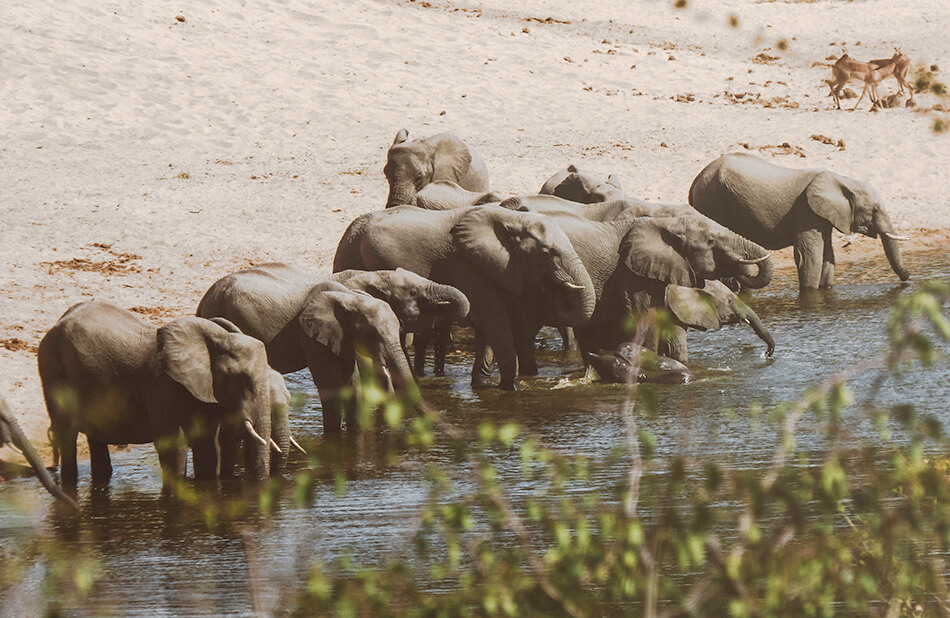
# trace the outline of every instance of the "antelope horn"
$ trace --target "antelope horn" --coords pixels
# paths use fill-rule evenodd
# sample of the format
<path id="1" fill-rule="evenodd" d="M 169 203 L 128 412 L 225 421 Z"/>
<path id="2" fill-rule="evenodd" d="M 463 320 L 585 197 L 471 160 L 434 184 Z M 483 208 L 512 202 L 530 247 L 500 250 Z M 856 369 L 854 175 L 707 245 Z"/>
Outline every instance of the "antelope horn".
<path id="1" fill-rule="evenodd" d="M 764 261 L 770 258 L 770 254 L 766 254 L 765 256 L 759 258 L 751 259 L 739 258 L 738 262 L 742 264 L 756 264 Z"/>
<path id="2" fill-rule="evenodd" d="M 267 447 L 269 444 L 266 440 L 257 433 L 252 424 L 250 420 L 245 420 L 245 428 L 250 437 L 251 437 L 262 445 Z"/>
<path id="3" fill-rule="evenodd" d="M 307 454 L 304 448 L 292 437 L 294 436 L 290 436 L 290 441 L 292 445 L 293 446 L 303 454 Z"/>
<path id="4" fill-rule="evenodd" d="M 884 235 L 888 238 L 892 240 L 901 241 L 905 241 L 910 240 L 910 237 L 902 236 L 895 235 L 888 232 L 884 232 Z"/>
<path id="5" fill-rule="evenodd" d="M 283 454 L 283 452 L 274 440 L 271 438 L 269 442 L 270 448 L 274 450 L 279 454 Z"/>

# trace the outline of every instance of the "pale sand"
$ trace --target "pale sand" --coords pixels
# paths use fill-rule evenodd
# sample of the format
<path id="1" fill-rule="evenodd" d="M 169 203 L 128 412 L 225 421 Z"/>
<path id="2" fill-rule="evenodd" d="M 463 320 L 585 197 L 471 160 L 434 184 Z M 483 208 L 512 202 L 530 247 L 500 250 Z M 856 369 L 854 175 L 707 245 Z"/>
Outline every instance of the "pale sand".
<path id="1" fill-rule="evenodd" d="M 933 133 L 935 94 L 917 95 L 918 110 L 894 109 L 878 113 L 834 111 L 826 91 L 830 68 L 812 65 L 843 49 L 861 59 L 889 57 L 897 45 L 917 64 L 950 66 L 946 0 L 838 2 L 691 2 L 687 10 L 672 9 L 672 2 L 620 0 L 580 3 L 569 0 L 504 1 L 478 0 L 468 3 L 328 0 L 239 3 L 210 0 L 184 10 L 174 2 L 125 3 L 4 1 L 0 7 L 0 210 L 0 389 L 38 446 L 45 446 L 46 418 L 34 354 L 41 336 L 71 304 L 93 298 L 145 309 L 158 322 L 193 311 L 207 285 L 228 272 L 255 262 L 281 260 L 318 273 L 328 271 L 337 240 L 352 217 L 382 206 L 388 189 L 381 171 L 391 139 L 404 126 L 413 138 L 450 130 L 479 150 L 490 169 L 493 189 L 509 193 L 534 192 L 551 173 L 573 161 L 601 174 L 617 173 L 629 194 L 651 200 L 684 203 L 691 180 L 705 164 L 723 152 L 750 148 L 785 165 L 827 168 L 869 181 L 885 196 L 897 228 L 916 237 L 908 248 L 949 246 L 950 136 Z M 841 258 L 885 260 L 877 242 L 839 236 L 838 245 L 852 242 Z M 813 133 L 844 141 L 845 150 L 810 139 Z M 772 154 L 785 142 L 806 156 Z M 752 61 L 761 52 L 778 58 L 763 64 Z M 882 86 L 882 95 L 897 90 L 892 79 Z M 790 44 L 784 53 L 775 48 L 782 37 Z M 730 14 L 738 16 L 738 28 L 727 25 Z"/>

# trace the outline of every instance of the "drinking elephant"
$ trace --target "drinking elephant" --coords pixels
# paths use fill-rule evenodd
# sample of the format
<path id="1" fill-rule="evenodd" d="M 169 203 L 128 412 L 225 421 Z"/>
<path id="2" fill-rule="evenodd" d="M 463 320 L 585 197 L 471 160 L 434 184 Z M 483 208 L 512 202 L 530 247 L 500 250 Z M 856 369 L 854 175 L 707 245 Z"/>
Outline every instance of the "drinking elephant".
<path id="1" fill-rule="evenodd" d="M 352 290 L 334 281 L 315 282 L 314 277 L 281 264 L 271 264 L 230 274 L 212 284 L 201 300 L 197 312 L 199 316 L 227 318 L 248 334 L 264 342 L 269 364 L 282 374 L 309 368 L 322 403 L 324 430 L 327 434 L 340 432 L 344 417 L 349 430 L 356 428 L 359 391 L 355 386 L 358 350 L 365 350 L 380 371 L 384 371 L 396 389 L 401 392 L 415 384 L 399 339 L 399 321 L 388 304 L 365 293 Z"/>
<path id="2" fill-rule="evenodd" d="M 609 175 L 605 181 L 589 173 L 580 170 L 573 164 L 551 176 L 540 189 L 539 194 L 556 196 L 571 201 L 586 204 L 619 200 L 626 197 L 618 179 L 613 175 Z"/>
<path id="3" fill-rule="evenodd" d="M 431 182 L 445 180 L 454 182 L 464 189 L 479 192 L 487 192 L 489 188 L 488 171 L 480 155 L 455 136 L 447 133 L 409 141 L 407 129 L 400 129 L 388 151 L 384 172 L 389 184 L 389 192 L 385 207 L 415 204 L 416 192 Z"/>
<path id="4" fill-rule="evenodd" d="M 556 325 L 569 325 L 586 320 L 593 311 L 595 296 L 590 278 L 569 241 L 553 219 L 535 213 L 517 212 L 490 206 L 480 206 L 448 211 L 432 211 L 407 206 L 363 214 L 352 222 L 338 245 L 333 266 L 335 271 L 351 268 L 390 268 L 400 265 L 430 279 L 451 285 L 461 290 L 471 302 L 469 320 L 475 328 L 477 346 L 480 351 L 473 370 L 473 385 L 480 386 L 486 378 L 485 354 L 488 345 L 493 350 L 501 373 L 500 388 L 513 389 L 517 366 L 510 312 L 527 298 L 544 305 Z"/>
<path id="5" fill-rule="evenodd" d="M 136 314 L 104 302 L 92 301 L 73 305 L 43 337 L 38 349 L 38 364 L 55 447 L 61 452 L 63 484 L 73 486 L 77 483 L 76 439 L 79 433 L 85 434 L 89 445 L 92 481 L 105 483 L 112 475 L 108 444 L 155 443 L 166 486 L 185 472 L 185 450 L 177 445 L 182 430 L 193 453 L 195 479 L 216 479 L 218 468 L 216 437 L 219 424 L 237 424 L 254 441 L 249 476 L 259 480 L 268 476 L 270 451 L 271 417 L 267 359 L 263 344 L 232 326 L 227 327 L 199 317 L 184 317 L 159 328 L 142 320 Z"/>
<path id="6" fill-rule="evenodd" d="M 429 183 L 420 189 L 416 194 L 414 205 L 427 210 L 447 210 L 485 204 L 502 202 L 506 196 L 490 191 L 470 191 L 449 180 L 438 180 Z"/>
<path id="7" fill-rule="evenodd" d="M 0 448 L 7 446 L 22 454 L 34 471 L 41 483 L 51 495 L 74 509 L 78 509 L 77 503 L 59 487 L 47 470 L 40 455 L 26 436 L 13 415 L 5 399 L 0 395 Z"/>
<path id="8" fill-rule="evenodd" d="M 511 196 L 499 204 L 503 208 L 513 210 L 535 212 L 548 215 L 577 215 L 593 221 L 608 221 L 624 217 L 648 216 L 653 217 L 678 216 L 688 214 L 694 214 L 695 210 L 687 204 L 660 204 L 629 198 L 583 204 L 552 195 L 529 195 Z"/>
<path id="9" fill-rule="evenodd" d="M 897 235 L 876 191 L 867 183 L 820 169 L 792 169 L 779 166 L 745 153 L 726 154 L 707 165 L 694 179 L 689 192 L 689 202 L 695 209 L 767 249 L 774 250 L 793 245 L 800 289 L 832 287 L 835 261 L 831 239 L 832 227 L 843 233 L 860 233 L 870 237 L 880 236 L 890 265 L 902 281 L 910 276 L 902 261 L 898 241 L 906 239 Z"/>
<path id="10" fill-rule="evenodd" d="M 666 286 L 665 306 L 674 319 L 674 335 L 660 346 L 661 352 L 674 359 L 684 363 L 688 361 L 688 351 L 685 332 L 690 328 L 702 330 L 716 330 L 726 325 L 745 323 L 749 324 L 758 337 L 766 344 L 766 357 L 772 357 L 775 345 L 772 335 L 756 312 L 723 283 L 717 280 L 707 280 L 703 289 L 673 285 Z"/>
<path id="11" fill-rule="evenodd" d="M 283 471 L 292 447 L 306 454 L 304 450 L 291 435 L 289 415 L 292 397 L 286 386 L 282 375 L 274 369 L 268 369 L 268 382 L 270 389 L 271 439 L 270 476 L 278 476 Z M 242 443 L 247 446 L 245 435 L 236 424 L 221 425 L 218 437 L 220 456 L 220 477 L 229 479 L 235 475 L 234 471 Z M 253 456 L 253 450 L 244 448 L 245 457 Z M 253 464 L 245 460 L 245 469 Z M 220 318 L 212 318 L 216 320 L 227 321 Z"/>
<path id="12" fill-rule="evenodd" d="M 672 285 L 700 288 L 710 279 L 733 276 L 750 289 L 762 288 L 771 281 L 773 267 L 768 251 L 700 215 L 656 218 L 640 217 L 597 223 L 577 216 L 553 216 L 570 239 L 584 267 L 590 274 L 596 294 L 596 306 L 589 320 L 573 325 L 580 351 L 587 354 L 596 354 L 602 349 L 613 350 L 629 339 L 629 315 L 643 315 L 653 308 L 665 308 L 667 286 Z M 518 332 L 526 335 L 518 341 L 518 356 L 524 373 L 533 370 L 534 337 L 542 325 L 553 325 L 542 304 L 523 303 L 520 308 Z M 659 348 L 659 334 L 653 329 L 643 345 L 654 352 Z"/>
<path id="13" fill-rule="evenodd" d="M 685 384 L 693 380 L 694 376 L 684 364 L 676 360 L 658 354 L 641 346 L 625 343 L 615 350 L 607 353 L 585 354 L 586 360 L 594 369 L 604 382 L 629 384 L 642 383 Z"/>

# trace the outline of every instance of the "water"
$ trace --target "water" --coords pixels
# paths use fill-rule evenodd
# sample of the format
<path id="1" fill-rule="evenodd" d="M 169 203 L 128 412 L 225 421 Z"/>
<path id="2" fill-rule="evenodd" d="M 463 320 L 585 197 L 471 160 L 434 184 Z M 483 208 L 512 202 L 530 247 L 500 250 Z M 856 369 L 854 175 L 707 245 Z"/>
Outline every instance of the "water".
<path id="1" fill-rule="evenodd" d="M 161 496 L 157 457 L 150 445 L 114 454 L 115 474 L 107 490 L 90 488 L 88 465 L 80 467 L 80 516 L 61 515 L 35 479 L 18 479 L 0 485 L 0 560 L 26 549 L 32 534 L 58 543 L 75 562 L 92 556 L 103 574 L 89 599 L 71 601 L 79 613 L 162 616 L 255 614 L 248 574 L 261 583 L 258 598 L 264 610 L 291 598 L 312 560 L 330 562 L 349 551 L 358 564 L 381 564 L 388 558 L 410 556 L 415 514 L 427 499 L 422 470 L 427 463 L 450 464 L 452 453 L 440 446 L 424 454 L 406 453 L 398 466 L 385 458 L 389 435 L 383 431 L 342 442 L 337 459 L 347 471 L 347 492 L 338 496 L 332 478 L 318 481 L 313 507 L 297 506 L 288 492 L 275 515 L 266 517 L 252 512 L 239 517 L 235 525 L 212 532 L 189 510 Z M 771 330 L 777 344 L 773 359 L 764 359 L 764 345 L 746 326 L 690 335 L 690 366 L 698 380 L 686 385 L 653 385 L 659 405 L 655 417 L 637 413 L 638 424 L 656 434 L 659 466 L 671 457 L 686 455 L 689 466 L 712 460 L 729 467 L 760 468 L 769 465 L 776 441 L 774 428 L 753 426 L 745 413 L 749 406 L 798 399 L 804 389 L 882 351 L 887 345 L 885 322 L 895 299 L 915 288 L 898 282 L 881 255 L 860 263 L 839 265 L 837 288 L 800 299 L 794 271 L 780 271 L 772 285 L 750 302 Z M 483 420 L 514 421 L 554 449 L 584 454 L 599 463 L 627 439 L 620 407 L 627 396 L 624 386 L 603 384 L 577 385 L 580 363 L 577 353 L 561 353 L 554 331 L 546 331 L 539 355 L 541 376 L 524 381 L 516 393 L 469 389 L 470 351 L 462 340 L 463 353 L 450 354 L 446 377 L 423 379 L 425 398 L 456 425 L 471 429 Z M 950 371 L 946 364 L 888 379 L 874 400 L 880 405 L 910 403 L 950 424 Z M 23 572 L 21 584 L 0 592 L 0 615 L 31 615 L 42 607 L 44 567 L 35 565 Z M 313 441 L 321 437 L 320 405 L 306 371 L 287 376 L 291 390 L 308 395 L 303 409 L 292 421 L 295 437 Z M 932 277 L 950 281 L 950 256 L 942 252 L 906 255 L 915 283 Z M 515 503 L 537 488 L 519 478 L 517 454 L 496 459 Z M 874 428 L 853 405 L 844 415 L 853 439 L 876 440 Z M 819 426 L 806 416 L 798 448 L 818 452 L 825 446 Z M 608 494 L 625 471 L 605 465 L 589 484 Z M 224 485 L 222 495 L 238 500 L 244 488 L 240 482 Z M 869 388 L 869 376 L 852 383 L 858 401 Z M 737 416 L 722 413 L 727 407 L 739 410 Z"/>

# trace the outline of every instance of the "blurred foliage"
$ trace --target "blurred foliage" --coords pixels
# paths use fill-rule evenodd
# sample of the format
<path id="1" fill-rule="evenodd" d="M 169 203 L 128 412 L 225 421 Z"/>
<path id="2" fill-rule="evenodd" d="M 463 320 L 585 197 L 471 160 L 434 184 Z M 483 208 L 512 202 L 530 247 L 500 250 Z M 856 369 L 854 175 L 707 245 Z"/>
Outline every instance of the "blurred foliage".
<path id="1" fill-rule="evenodd" d="M 862 359 L 857 365 L 810 388 L 798 402 L 729 412 L 747 416 L 752 427 L 773 427 L 780 437 L 771 464 L 761 469 L 737 469 L 683 455 L 664 460 L 654 459 L 657 438 L 636 422 L 657 405 L 653 394 L 634 384 L 620 413 L 629 439 L 604 462 L 549 449 L 514 423 L 483 421 L 469 431 L 453 426 L 424 403 L 418 390 L 396 397 L 367 377 L 360 399 L 363 430 L 386 434 L 392 465 L 418 450 L 448 447 L 456 465 L 429 466 L 424 473 L 428 496 L 409 545 L 397 558 L 381 567 L 365 568 L 346 556 L 330 564 L 314 563 L 276 610 L 278 615 L 391 616 L 541 615 L 746 616 L 826 616 L 846 614 L 894 616 L 950 615 L 946 557 L 950 540 L 950 446 L 941 421 L 905 405 L 882 408 L 873 403 L 887 377 L 939 362 L 950 338 L 950 324 L 944 312 L 950 293 L 946 283 L 927 283 L 897 300 L 887 325 L 891 344 L 884 357 Z M 263 484 L 249 499 L 211 500 L 190 482 L 179 485 L 176 498 L 210 529 L 234 526 L 250 511 L 265 517 L 280 505 L 283 492 L 300 504 L 311 504 L 318 483 L 346 492 L 346 475 L 327 440 L 325 449 L 308 443 L 308 466 L 292 477 Z M 62 614 L 76 598 L 94 593 L 100 564 L 65 554 L 62 548 L 37 537 L 23 554 L 0 553 L 0 589 L 18 584 L 33 563 L 45 563 L 44 588 L 48 615 Z M 829 446 L 823 451 L 796 452 L 796 434 L 805 418 L 822 425 Z M 520 461 L 520 479 L 536 488 L 530 496 L 514 498 L 496 462 Z M 857 446 L 844 421 L 855 423 L 854 410 L 874 424 L 879 440 Z M 594 491 L 589 479 L 619 470 L 627 470 L 614 481 L 614 492 Z M 631 328 L 637 337 L 666 327 L 642 320 Z M 857 393 L 848 386 L 855 377 L 872 375 L 871 387 Z M 365 366 L 362 375 L 378 374 Z"/>

